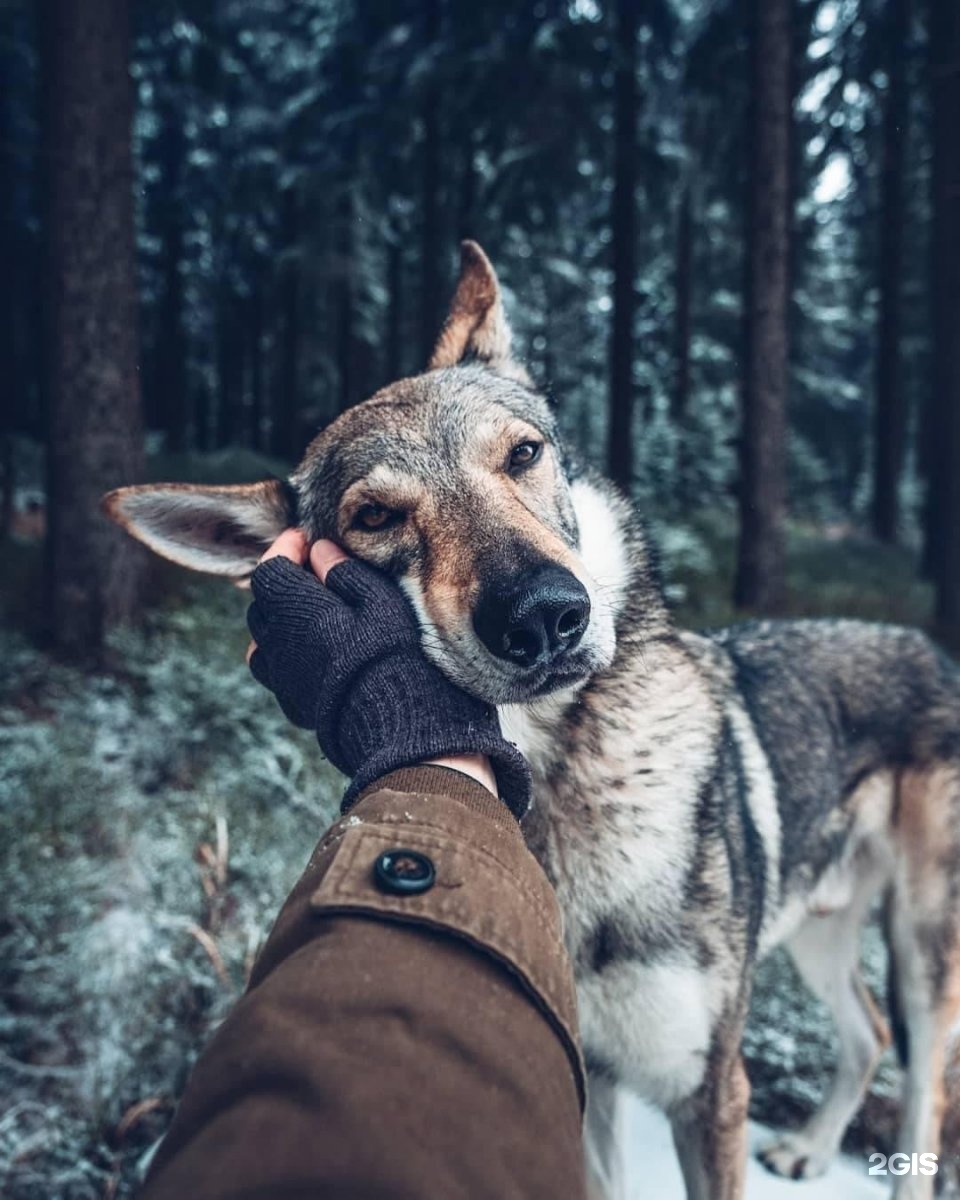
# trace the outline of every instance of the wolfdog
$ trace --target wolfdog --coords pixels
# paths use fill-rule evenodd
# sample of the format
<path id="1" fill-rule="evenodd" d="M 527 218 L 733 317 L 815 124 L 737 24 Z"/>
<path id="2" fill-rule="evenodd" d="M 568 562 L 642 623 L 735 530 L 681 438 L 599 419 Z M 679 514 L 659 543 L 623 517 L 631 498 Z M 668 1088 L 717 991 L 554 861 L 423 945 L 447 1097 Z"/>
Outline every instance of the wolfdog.
<path id="1" fill-rule="evenodd" d="M 839 1038 L 838 1066 L 825 1103 L 807 1125 L 761 1152 L 770 1170 L 799 1179 L 820 1174 L 832 1159 L 890 1036 L 858 972 L 859 930 L 874 900 L 881 897 L 890 959 L 889 1004 L 906 1077 L 898 1152 L 937 1153 L 944 1102 L 945 1051 L 960 994 L 960 672 L 925 636 L 916 631 L 852 621 L 757 621 L 707 635 L 678 631 L 666 607 L 646 532 L 624 496 L 574 460 L 560 440 L 551 407 L 514 356 L 497 277 L 480 247 L 467 241 L 451 310 L 426 373 L 394 383 L 338 417 L 316 437 L 291 479 L 238 487 L 148 486 L 121 489 L 104 498 L 107 513 L 161 555 L 190 568 L 242 579 L 281 529 L 298 523 L 312 539 L 329 537 L 398 580 L 420 618 L 425 651 L 453 681 L 499 707 L 504 730 L 528 756 L 536 784 L 525 835 L 558 892 L 577 983 L 582 1039 L 590 1080 L 586 1125 L 588 1174 L 598 1195 L 614 1195 L 624 1186 L 614 1120 L 621 1089 L 631 1089 L 668 1114 L 689 1198 L 733 1200 L 743 1194 L 749 1086 L 740 1051 L 754 964 L 774 946 L 785 943 L 803 979 L 831 1010 Z M 931 1197 L 932 1179 L 920 1173 L 896 1180 L 898 1200 Z"/>

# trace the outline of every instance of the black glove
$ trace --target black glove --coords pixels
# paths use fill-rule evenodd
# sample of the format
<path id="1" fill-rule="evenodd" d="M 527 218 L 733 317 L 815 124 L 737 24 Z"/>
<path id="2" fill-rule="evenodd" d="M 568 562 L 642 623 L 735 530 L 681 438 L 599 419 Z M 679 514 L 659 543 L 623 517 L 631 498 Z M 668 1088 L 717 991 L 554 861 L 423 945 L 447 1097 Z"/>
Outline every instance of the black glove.
<path id="1" fill-rule="evenodd" d="M 423 655 L 416 616 L 400 589 L 379 570 L 353 559 L 336 564 L 325 581 L 280 555 L 259 565 L 250 579 L 255 601 L 248 610 L 247 623 L 257 646 L 249 664 L 256 679 L 274 693 L 285 715 L 296 725 L 315 730 L 320 746 L 331 762 L 352 779 L 341 806 L 345 812 L 365 787 L 390 771 L 438 757 L 479 753 L 491 759 L 501 797 L 518 819 L 527 811 L 530 793 L 530 770 L 516 746 L 502 738 L 495 708 L 458 689 Z"/>

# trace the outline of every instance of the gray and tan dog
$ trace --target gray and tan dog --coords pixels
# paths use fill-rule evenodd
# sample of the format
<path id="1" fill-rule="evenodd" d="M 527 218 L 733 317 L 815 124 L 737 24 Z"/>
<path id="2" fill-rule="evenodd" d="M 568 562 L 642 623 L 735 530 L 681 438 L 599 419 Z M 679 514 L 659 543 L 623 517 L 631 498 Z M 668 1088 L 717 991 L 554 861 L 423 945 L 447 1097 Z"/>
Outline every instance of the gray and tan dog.
<path id="1" fill-rule="evenodd" d="M 906 1075 L 899 1151 L 937 1153 L 944 1102 L 944 1056 L 960 995 L 960 672 L 919 632 L 847 621 L 753 623 L 706 636 L 678 632 L 665 608 L 643 532 L 625 499 L 567 457 L 549 406 L 514 359 L 496 277 L 479 247 L 467 242 L 452 309 L 427 372 L 392 385 L 338 418 L 315 439 L 292 479 L 234 488 L 161 485 L 122 489 L 105 498 L 107 513 L 160 554 L 191 568 L 241 579 L 284 526 L 301 523 L 311 538 L 330 537 L 399 580 L 420 617 L 425 651 L 455 682 L 500 707 L 504 729 L 528 755 L 536 780 L 527 836 L 559 893 L 578 984 L 583 1043 L 591 1075 L 587 1162 L 600 1194 L 620 1191 L 615 1112 L 619 1089 L 630 1088 L 667 1111 L 690 1197 L 735 1200 L 743 1191 L 748 1085 L 740 1050 L 754 963 L 773 946 L 785 942 L 807 984 L 832 1010 L 839 1036 L 839 1063 L 827 1101 L 806 1127 L 771 1146 L 763 1155 L 770 1169 L 797 1178 L 819 1174 L 834 1156 L 889 1035 L 858 975 L 858 931 L 873 900 L 883 894 L 890 956 L 890 1004 Z M 932 1196 L 931 1177 L 907 1174 L 895 1183 L 898 1200 Z"/>

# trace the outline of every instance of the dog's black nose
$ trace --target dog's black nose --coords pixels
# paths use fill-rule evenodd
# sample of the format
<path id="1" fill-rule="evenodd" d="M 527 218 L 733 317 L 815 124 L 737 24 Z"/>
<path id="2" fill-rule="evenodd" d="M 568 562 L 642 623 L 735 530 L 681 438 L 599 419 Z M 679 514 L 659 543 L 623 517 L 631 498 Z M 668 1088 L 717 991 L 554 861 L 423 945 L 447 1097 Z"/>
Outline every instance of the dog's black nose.
<path id="1" fill-rule="evenodd" d="M 590 600 L 585 588 L 568 570 L 555 566 L 543 566 L 506 586 L 487 588 L 475 610 L 474 627 L 483 644 L 496 656 L 522 667 L 530 667 L 552 660 L 579 642 L 588 624 L 590 613 Z"/>

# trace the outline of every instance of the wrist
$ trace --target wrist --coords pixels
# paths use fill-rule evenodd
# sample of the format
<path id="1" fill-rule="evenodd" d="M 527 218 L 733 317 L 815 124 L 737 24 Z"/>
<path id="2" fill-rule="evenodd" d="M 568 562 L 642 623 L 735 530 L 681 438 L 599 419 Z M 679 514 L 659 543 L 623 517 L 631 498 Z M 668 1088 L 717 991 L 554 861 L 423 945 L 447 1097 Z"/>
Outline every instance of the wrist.
<path id="1" fill-rule="evenodd" d="M 365 788 L 378 779 L 398 769 L 420 765 L 446 765 L 449 761 L 486 759 L 495 775 L 496 790 L 489 788 L 490 795 L 494 795 L 520 820 L 529 808 L 531 784 L 530 773 L 526 761 L 515 746 L 503 739 L 498 730 L 475 725 L 458 733 L 445 729 L 434 731 L 421 729 L 400 744 L 382 741 L 380 751 L 365 752 L 363 759 L 355 759 L 358 765 L 342 802 L 341 811 L 346 813 Z M 479 785 L 489 790 L 485 781 Z"/>
<path id="2" fill-rule="evenodd" d="M 426 760 L 426 765 L 436 765 L 455 770 L 470 777 L 480 783 L 495 796 L 499 797 L 496 777 L 488 756 L 477 754 L 470 755 L 456 755 L 437 757 Z"/>

